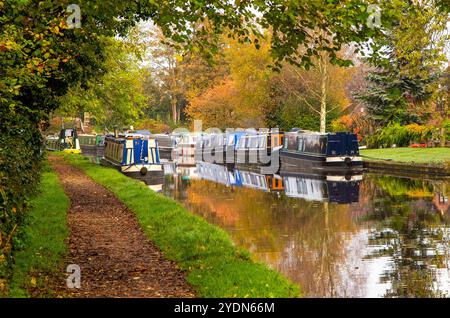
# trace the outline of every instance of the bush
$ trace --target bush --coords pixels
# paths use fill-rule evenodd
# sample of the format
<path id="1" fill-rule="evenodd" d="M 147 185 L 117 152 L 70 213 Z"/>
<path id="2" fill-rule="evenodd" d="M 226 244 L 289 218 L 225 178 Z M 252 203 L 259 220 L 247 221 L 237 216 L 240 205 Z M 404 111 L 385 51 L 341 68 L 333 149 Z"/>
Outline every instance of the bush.
<path id="1" fill-rule="evenodd" d="M 408 146 L 412 143 L 420 143 L 427 142 L 431 138 L 432 132 L 432 128 L 427 126 L 415 124 L 416 123 L 403 126 L 398 123 L 392 123 L 387 126 L 376 132 L 373 136 L 367 137 L 366 141 L 368 146 L 371 148 L 377 148 L 381 147 L 386 148 L 395 145 L 399 147 L 403 147 Z"/>
<path id="2" fill-rule="evenodd" d="M 22 221 L 27 207 L 28 201 L 34 193 L 39 180 L 39 176 L 41 167 L 42 151 L 42 138 L 36 124 L 29 120 L 27 116 L 16 109 L 16 112 L 11 112 L 9 108 L 0 108 L 0 166 L 0 295 L 5 294 L 5 281 L 8 275 L 10 262 L 13 237 Z"/>
<path id="3" fill-rule="evenodd" d="M 167 133 L 171 131 L 171 127 L 168 125 L 160 121 L 148 118 L 140 121 L 136 124 L 134 128 L 137 129 L 148 130 L 152 133 Z"/>

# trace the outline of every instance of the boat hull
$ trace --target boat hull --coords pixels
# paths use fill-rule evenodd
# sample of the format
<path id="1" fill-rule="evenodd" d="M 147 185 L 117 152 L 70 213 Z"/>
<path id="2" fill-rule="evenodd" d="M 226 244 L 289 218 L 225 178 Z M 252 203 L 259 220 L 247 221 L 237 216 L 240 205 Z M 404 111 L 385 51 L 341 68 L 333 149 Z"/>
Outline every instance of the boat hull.
<path id="1" fill-rule="evenodd" d="M 136 178 L 147 176 L 156 177 L 164 177 L 163 164 L 142 164 L 124 165 L 120 165 L 116 163 L 105 158 L 100 161 L 102 165 L 115 168 L 119 171 L 126 175 L 131 177 Z"/>
<path id="2" fill-rule="evenodd" d="M 360 156 L 346 157 L 330 157 L 318 155 L 310 155 L 285 151 L 280 151 L 280 171 L 285 172 L 295 172 L 305 170 L 310 170 L 316 172 L 344 172 L 348 171 L 357 172 L 363 171 L 363 163 Z"/>

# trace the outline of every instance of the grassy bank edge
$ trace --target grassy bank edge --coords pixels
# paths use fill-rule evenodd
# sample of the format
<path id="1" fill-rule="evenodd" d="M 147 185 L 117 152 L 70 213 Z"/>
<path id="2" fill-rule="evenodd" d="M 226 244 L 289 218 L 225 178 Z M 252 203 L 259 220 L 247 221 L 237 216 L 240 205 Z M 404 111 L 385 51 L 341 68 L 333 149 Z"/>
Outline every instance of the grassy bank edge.
<path id="1" fill-rule="evenodd" d="M 279 273 L 270 269 L 264 264 L 253 261 L 247 251 L 235 247 L 231 239 L 227 233 L 218 227 L 208 223 L 202 218 L 191 213 L 175 201 L 147 188 L 144 183 L 127 177 L 115 170 L 93 164 L 87 158 L 76 155 L 64 154 L 65 160 L 84 171 L 91 178 L 111 191 L 128 207 L 136 214 L 140 224 L 149 238 L 160 248 L 166 257 L 177 262 L 181 268 L 187 272 L 187 280 L 194 288 L 198 296 L 203 297 L 299 297 L 300 293 L 298 286 L 291 283 Z"/>
<path id="2" fill-rule="evenodd" d="M 363 157 L 363 159 L 368 161 L 375 160 L 388 160 L 392 162 L 424 164 L 443 165 L 450 162 L 450 148 L 414 148 L 401 147 L 397 148 L 369 149 L 360 150 L 360 153 Z"/>
<path id="3" fill-rule="evenodd" d="M 38 195 L 31 202 L 31 208 L 28 213 L 26 221 L 15 238 L 14 264 L 12 266 L 12 275 L 9 281 L 9 297 L 15 298 L 32 297 L 55 297 L 57 287 L 53 285 L 60 283 L 56 280 L 64 278 L 64 264 L 68 251 L 66 241 L 68 236 L 67 213 L 70 202 L 63 189 L 56 174 L 49 170 L 42 174 Z"/>

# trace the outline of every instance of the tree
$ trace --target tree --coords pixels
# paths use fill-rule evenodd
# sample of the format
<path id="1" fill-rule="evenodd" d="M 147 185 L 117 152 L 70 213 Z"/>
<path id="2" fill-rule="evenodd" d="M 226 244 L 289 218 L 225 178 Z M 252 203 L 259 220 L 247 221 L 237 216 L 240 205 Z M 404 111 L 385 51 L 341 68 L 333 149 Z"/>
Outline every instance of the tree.
<path id="1" fill-rule="evenodd" d="M 263 113 L 268 97 L 268 79 L 273 72 L 268 67 L 272 61 L 270 55 L 268 41 L 260 42 L 260 48 L 256 49 L 251 43 L 240 43 L 236 40 L 223 37 L 223 57 L 222 72 L 223 76 L 222 81 L 214 80 L 209 82 L 210 88 L 192 98 L 185 111 L 189 119 L 202 119 L 205 126 L 224 128 L 232 127 L 260 127 L 264 125 Z M 217 110 L 220 104 L 225 108 L 223 112 Z"/>
<path id="2" fill-rule="evenodd" d="M 145 42 L 147 67 L 152 75 L 159 85 L 159 89 L 162 95 L 160 101 L 163 108 L 165 100 L 169 102 L 172 122 L 176 124 L 180 121 L 184 106 L 187 104 L 189 99 L 200 94 L 213 85 L 217 78 L 222 80 L 226 73 L 226 68 L 220 53 L 215 54 L 211 59 L 209 64 L 198 51 L 184 51 L 177 48 L 175 42 L 165 37 L 160 28 L 153 25 L 145 25 L 140 27 L 140 33 L 145 38 L 149 38 Z M 197 35 L 204 38 L 208 35 Z"/>
<path id="3" fill-rule="evenodd" d="M 120 128 L 129 125 L 138 118 L 141 113 L 143 108 L 147 106 L 147 96 L 144 95 L 143 88 L 143 80 L 144 76 L 143 72 L 139 67 L 137 57 L 131 53 L 132 44 L 123 41 L 107 38 L 106 42 L 104 67 L 109 70 L 106 74 L 88 83 L 86 89 L 79 85 L 75 87 L 71 87 L 66 95 L 62 97 L 61 106 L 57 113 L 66 116 L 75 117 L 84 112 L 89 112 L 98 125 L 110 131 L 118 127 Z"/>
<path id="4" fill-rule="evenodd" d="M 381 56 L 373 56 L 368 60 L 375 68 L 367 77 L 368 85 L 364 92 L 359 94 L 359 98 L 365 102 L 370 116 L 380 125 L 384 125 L 389 122 L 394 121 L 406 124 L 412 122 L 425 123 L 433 117 L 437 100 L 442 98 L 443 64 L 445 60 L 444 48 L 449 38 L 446 30 L 447 14 L 440 12 L 434 0 L 428 0 L 419 2 L 415 1 L 412 5 L 403 8 L 404 15 L 399 19 L 398 24 L 383 38 L 379 38 L 375 46 L 382 49 L 383 53 Z"/>
<path id="5" fill-rule="evenodd" d="M 239 127 L 245 118 L 242 113 L 245 113 L 245 108 L 241 107 L 240 100 L 240 93 L 234 81 L 230 79 L 226 79 L 223 83 L 214 86 L 206 91 L 202 94 L 192 99 L 186 110 L 187 116 L 192 119 L 202 120 L 203 127 L 213 128 L 219 128 L 223 130 L 230 127 Z"/>

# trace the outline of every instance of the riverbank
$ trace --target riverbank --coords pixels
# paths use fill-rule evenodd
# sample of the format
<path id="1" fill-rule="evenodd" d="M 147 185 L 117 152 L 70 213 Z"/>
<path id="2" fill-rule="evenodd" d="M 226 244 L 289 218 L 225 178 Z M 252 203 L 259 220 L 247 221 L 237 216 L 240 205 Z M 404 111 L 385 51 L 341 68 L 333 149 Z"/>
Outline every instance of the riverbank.
<path id="1" fill-rule="evenodd" d="M 19 230 L 19 234 L 14 239 L 14 263 L 12 267 L 12 275 L 9 281 L 9 297 L 51 297 L 60 296 L 61 285 L 65 280 L 65 270 L 64 265 L 68 251 L 66 240 L 68 236 L 67 220 L 67 213 L 69 206 L 69 199 L 65 194 L 56 174 L 50 170 L 43 173 L 39 190 L 39 195 L 31 201 L 31 208 L 28 213 L 25 225 Z"/>
<path id="2" fill-rule="evenodd" d="M 270 269 L 266 265 L 254 262 L 248 252 L 235 247 L 228 234 L 219 228 L 210 224 L 200 217 L 192 214 L 179 204 L 172 200 L 147 188 L 144 183 L 129 178 L 113 169 L 92 164 L 87 158 L 76 155 L 69 155 L 65 154 L 63 159 L 83 171 L 95 181 L 109 190 L 135 214 L 141 226 L 148 238 L 160 248 L 165 257 L 176 262 L 187 274 L 187 280 L 193 287 L 198 297 L 299 297 L 299 290 L 297 286 L 291 283 L 279 273 Z"/>
<path id="3" fill-rule="evenodd" d="M 419 174 L 443 177 L 450 177 L 450 148 L 387 148 L 385 149 L 369 149 L 361 150 L 360 153 L 364 161 L 364 167 L 373 170 L 387 171 L 395 173 Z"/>

